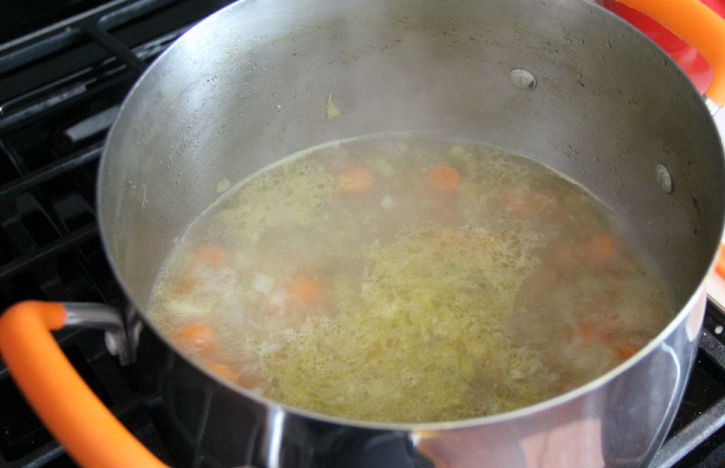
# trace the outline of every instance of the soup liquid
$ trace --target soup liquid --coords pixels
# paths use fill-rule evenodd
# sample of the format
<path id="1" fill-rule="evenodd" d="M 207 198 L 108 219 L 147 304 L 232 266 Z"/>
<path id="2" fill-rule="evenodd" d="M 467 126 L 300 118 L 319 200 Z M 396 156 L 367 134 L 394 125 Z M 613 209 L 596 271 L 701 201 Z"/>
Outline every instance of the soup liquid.
<path id="1" fill-rule="evenodd" d="M 386 135 L 335 142 L 293 155 L 238 184 L 194 222 L 174 249 L 158 279 L 150 306 L 152 320 L 191 356 L 228 380 L 291 406 L 340 417 L 381 422 L 428 422 L 464 419 L 508 411 L 548 399 L 590 381 L 632 356 L 667 325 L 674 313 L 673 302 L 660 272 L 603 204 L 577 184 L 540 163 L 498 147 L 471 141 L 451 141 L 418 135 Z"/>

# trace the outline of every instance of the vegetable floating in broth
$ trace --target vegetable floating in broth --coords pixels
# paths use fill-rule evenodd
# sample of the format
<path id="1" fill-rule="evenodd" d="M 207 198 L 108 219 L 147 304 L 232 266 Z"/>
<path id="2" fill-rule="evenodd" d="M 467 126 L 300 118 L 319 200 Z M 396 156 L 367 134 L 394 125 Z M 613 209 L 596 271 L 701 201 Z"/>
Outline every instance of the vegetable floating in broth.
<path id="1" fill-rule="evenodd" d="M 513 410 L 556 396 L 592 380 L 632 356 L 667 325 L 674 314 L 671 296 L 660 273 L 602 203 L 576 184 L 538 162 L 491 145 L 467 141 L 450 141 L 419 135 L 388 135 L 354 139 L 320 146 L 285 159 L 236 186 L 197 219 L 173 251 L 156 284 L 150 307 L 153 321 L 185 351 L 222 377 L 289 405 L 339 417 L 384 422 L 428 422 L 464 419 Z"/>

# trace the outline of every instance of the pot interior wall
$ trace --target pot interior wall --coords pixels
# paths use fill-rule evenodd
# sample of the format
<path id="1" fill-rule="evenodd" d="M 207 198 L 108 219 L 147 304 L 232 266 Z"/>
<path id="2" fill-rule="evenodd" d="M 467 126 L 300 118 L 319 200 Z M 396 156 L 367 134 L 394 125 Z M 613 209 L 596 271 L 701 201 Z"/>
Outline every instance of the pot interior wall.
<path id="1" fill-rule="evenodd" d="M 226 177 L 233 185 L 274 161 L 299 150 L 333 140 L 366 134 L 397 131 L 421 131 L 494 143 L 541 160 L 580 182 L 612 207 L 663 269 L 681 306 L 690 297 L 706 271 L 717 246 L 723 223 L 723 165 L 721 144 L 713 124 L 693 87 L 665 54 L 630 27 L 593 4 L 578 0 L 497 0 L 453 2 L 364 0 L 359 2 L 250 0 L 235 4 L 193 29 L 153 64 L 128 99 L 110 135 L 102 163 L 99 197 L 103 238 L 127 292 L 142 307 L 147 304 L 153 282 L 167 254 L 191 221 L 219 196 L 217 185 Z M 538 80 L 534 89 L 517 89 L 509 78 L 512 69 L 528 69 Z M 656 165 L 665 165 L 672 177 L 674 192 L 665 194 L 656 178 Z M 329 120 L 325 111 L 330 92 L 341 114 Z"/>

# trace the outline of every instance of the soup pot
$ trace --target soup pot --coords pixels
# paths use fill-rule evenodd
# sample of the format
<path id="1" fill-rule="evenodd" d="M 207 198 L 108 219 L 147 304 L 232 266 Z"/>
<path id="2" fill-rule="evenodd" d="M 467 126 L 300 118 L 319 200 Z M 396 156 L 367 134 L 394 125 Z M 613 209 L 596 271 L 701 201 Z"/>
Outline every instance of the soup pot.
<path id="1" fill-rule="evenodd" d="M 109 259 L 133 307 L 121 315 L 106 306 L 28 302 L 11 307 L 0 319 L 0 351 L 19 386 L 51 431 L 83 467 L 155 467 L 164 466 L 117 422 L 76 375 L 48 331 L 73 324 L 107 328 L 108 345 L 126 362 L 138 355 L 139 366 L 160 397 L 179 447 L 202 456 L 208 466 L 440 467 L 546 467 L 567 468 L 647 466 L 666 435 L 680 401 L 696 353 L 706 298 L 703 279 L 712 267 L 723 227 L 725 172 L 721 143 L 709 111 L 725 104 L 725 28 L 719 17 L 695 0 L 626 0 L 692 43 L 713 64 L 714 80 L 704 101 L 671 58 L 636 30 L 595 4 L 580 0 L 463 0 L 444 2 L 425 0 L 245 0 L 224 9 L 190 30 L 149 67 L 127 98 L 108 137 L 101 162 L 98 186 L 98 207 L 102 237 Z M 228 187 L 284 156 L 322 143 L 372 133 L 416 131 L 488 142 L 538 159 L 579 182 L 610 206 L 662 269 L 680 309 L 668 326 L 634 357 L 592 382 L 556 398 L 512 412 L 468 420 L 425 424 L 381 424 L 340 419 L 282 405 L 227 382 L 187 356 L 144 316 L 155 278 L 168 254 L 187 226 Z"/>

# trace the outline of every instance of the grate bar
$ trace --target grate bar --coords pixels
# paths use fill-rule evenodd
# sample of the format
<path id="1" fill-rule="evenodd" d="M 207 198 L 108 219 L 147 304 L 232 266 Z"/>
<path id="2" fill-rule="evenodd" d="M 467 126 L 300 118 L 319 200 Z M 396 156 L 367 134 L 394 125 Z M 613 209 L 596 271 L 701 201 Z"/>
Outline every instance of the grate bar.
<path id="1" fill-rule="evenodd" d="M 7 465 L 8 468 L 39 468 L 45 466 L 65 453 L 64 448 L 56 441 L 54 440 L 44 445 L 39 451 L 32 452 L 16 462 L 12 462 Z"/>
<path id="2" fill-rule="evenodd" d="M 725 425 L 725 398 L 723 398 L 665 443 L 657 453 L 648 468 L 670 468 L 684 457 L 718 430 Z"/>
<path id="3" fill-rule="evenodd" d="M 725 369 L 725 345 L 716 338 L 707 330 L 703 330 L 702 339 L 701 337 L 700 347 L 705 353 L 709 357 L 718 364 L 721 369 Z"/>
<path id="4" fill-rule="evenodd" d="M 79 42 L 81 36 L 79 31 L 70 29 L 65 29 L 54 35 L 48 37 L 19 49 L 0 56 L 0 74 L 27 64 L 33 61 L 44 57 Z M 0 53 L 4 47 L 0 45 Z"/>
<path id="5" fill-rule="evenodd" d="M 134 19 L 172 3 L 177 0 L 137 0 L 131 2 L 127 5 L 112 11 L 104 15 L 98 20 L 97 24 L 100 29 L 107 30 L 113 29 Z"/>
<path id="6" fill-rule="evenodd" d="M 129 73 L 123 73 L 127 68 L 125 64 L 119 62 L 116 67 L 106 71 L 94 77 L 80 77 L 85 80 L 64 88 L 60 88 L 47 94 L 44 98 L 32 102 L 23 106 L 18 103 L 34 97 L 38 93 L 32 92 L 13 100 L 13 104 L 18 105 L 18 109 L 12 113 L 8 113 L 6 117 L 2 117 L 2 109 L 0 109 L 0 131 L 5 131 L 20 127 L 29 120 L 51 109 L 58 110 L 65 105 L 69 105 L 93 94 L 99 94 L 110 88 L 119 86 L 130 87 L 133 80 L 129 78 Z M 103 65 L 112 65 L 117 61 L 115 57 Z M 88 75 L 93 68 L 90 67 L 79 74 Z M 59 80 L 61 84 L 67 80 Z"/>
<path id="7" fill-rule="evenodd" d="M 48 99 L 28 107 L 5 118 L 0 121 L 0 128 L 6 127 L 17 123 L 23 120 L 38 114 L 67 100 L 73 97 L 83 94 L 87 89 L 85 85 L 81 83 L 73 86 L 67 89 L 62 90 L 57 94 Z M 2 107 L 0 107 L 0 111 L 4 111 Z"/>
<path id="8" fill-rule="evenodd" d="M 39 468 L 44 466 L 66 453 L 65 449 L 56 440 L 52 440 L 17 461 L 1 463 L 2 468 Z M 119 405 L 110 409 L 114 416 L 127 426 L 127 419 L 131 416 L 133 412 L 152 406 L 158 397 L 154 395 L 137 393 Z M 131 432 L 134 433 L 143 428 L 137 428 Z"/>
<path id="9" fill-rule="evenodd" d="M 127 47 L 121 42 L 107 32 L 94 27 L 82 27 L 81 30 L 88 36 L 93 39 L 99 44 L 111 53 L 115 55 L 128 64 L 128 66 L 138 73 L 142 73 L 147 66 L 146 62 L 140 59 Z"/>
<path id="10" fill-rule="evenodd" d="M 4 141 L 0 137 L 0 154 L 4 154 L 10 163 L 11 163 L 17 174 L 25 174 L 28 172 L 26 167 L 21 158 L 20 159 L 14 150 L 6 145 Z"/>
<path id="11" fill-rule="evenodd" d="M 0 281 L 24 271 L 62 253 L 71 249 L 84 242 L 92 239 L 99 234 L 99 229 L 97 224 L 93 223 L 74 231 L 67 235 L 47 244 L 28 254 L 23 255 L 8 263 L 0 267 Z"/>
<path id="12" fill-rule="evenodd" d="M 687 455 L 725 425 L 725 396 L 719 400 L 674 436 L 665 442 L 654 458 L 648 468 L 670 468 Z M 703 329 L 700 342 L 700 349 L 721 368 L 725 370 L 725 346 L 706 329 Z M 708 310 L 716 306 L 710 301 Z"/>
<path id="13" fill-rule="evenodd" d="M 1 67 L 6 66 L 13 68 L 18 65 L 11 66 L 5 65 L 15 60 L 23 60 L 15 63 L 25 64 L 30 61 L 23 58 L 29 50 L 33 50 L 33 59 L 38 59 L 50 54 L 56 50 L 45 49 L 48 45 L 60 40 L 69 40 L 63 34 L 78 33 L 77 28 L 81 26 L 95 26 L 107 30 L 120 26 L 138 17 L 163 7 L 178 0 L 116 0 L 90 10 L 4 44 L 0 44 L 0 70 L 7 71 Z M 15 57 L 11 60 L 7 59 L 11 56 Z M 38 49 L 31 49 L 36 45 Z"/>
<path id="14" fill-rule="evenodd" d="M 102 142 L 93 145 L 84 151 L 73 154 L 23 176 L 10 183 L 0 187 L 0 198 L 10 197 L 27 190 L 41 183 L 68 172 L 84 164 L 100 157 L 103 146 Z"/>

